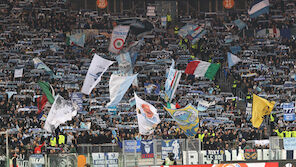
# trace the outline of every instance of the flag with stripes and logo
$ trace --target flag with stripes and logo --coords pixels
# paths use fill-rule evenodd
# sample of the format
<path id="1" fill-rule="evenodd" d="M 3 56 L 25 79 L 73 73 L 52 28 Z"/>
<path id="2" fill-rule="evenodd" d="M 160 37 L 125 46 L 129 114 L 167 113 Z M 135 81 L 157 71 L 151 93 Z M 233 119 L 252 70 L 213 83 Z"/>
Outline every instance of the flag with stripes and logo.
<path id="1" fill-rule="evenodd" d="M 179 84 L 180 79 L 182 74 L 182 72 L 175 69 L 174 68 L 174 62 L 175 64 L 174 60 L 172 60 L 172 64 L 170 68 L 169 72 L 167 76 L 167 79 L 165 83 L 165 101 L 167 102 L 171 102 L 171 101 L 174 97 L 174 95 Z"/>

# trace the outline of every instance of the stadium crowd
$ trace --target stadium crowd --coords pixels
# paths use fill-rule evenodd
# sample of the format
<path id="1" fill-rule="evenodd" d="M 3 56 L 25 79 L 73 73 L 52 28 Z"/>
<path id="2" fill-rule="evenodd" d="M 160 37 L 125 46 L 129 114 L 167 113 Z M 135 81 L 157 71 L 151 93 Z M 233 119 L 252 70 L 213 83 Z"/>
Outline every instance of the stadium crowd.
<path id="1" fill-rule="evenodd" d="M 202 141 L 204 149 L 230 149 L 239 147 L 244 148 L 248 141 L 267 139 L 271 136 L 290 137 L 296 137 L 296 127 L 293 121 L 285 121 L 280 104 L 295 101 L 295 60 L 294 56 L 296 44 L 293 35 L 293 23 L 295 19 L 295 1 L 269 1 L 272 5 L 269 14 L 251 20 L 244 11 L 230 11 L 226 14 L 210 14 L 200 13 L 188 18 L 178 18 L 166 27 L 162 25 L 160 19 L 146 18 L 156 26 L 150 33 L 142 36 L 145 42 L 139 51 L 133 73 L 138 73 L 138 85 L 133 85 L 125 95 L 116 112 L 111 112 L 105 107 L 109 100 L 108 81 L 111 74 L 118 69 L 118 64 L 114 63 L 103 76 L 102 80 L 90 95 L 83 95 L 83 110 L 72 120 L 56 129 L 55 133 L 49 134 L 42 129 L 45 121 L 37 113 L 37 99 L 42 96 L 42 92 L 38 85 L 38 81 L 46 81 L 50 83 L 56 92 L 66 99 L 71 99 L 72 93 L 80 90 L 94 52 L 105 58 L 115 61 L 115 55 L 111 55 L 108 51 L 109 40 L 113 27 L 121 17 L 107 15 L 97 16 L 95 12 L 77 11 L 71 10 L 68 3 L 41 0 L 28 2 L 4 0 L 1 4 L 0 25 L 0 91 L 0 123 L 1 131 L 9 130 L 9 148 L 18 154 L 49 153 L 67 152 L 76 153 L 79 144 L 93 144 L 116 143 L 123 140 L 148 139 L 182 139 L 187 137 L 177 124 L 163 108 L 164 101 L 162 97 L 166 78 L 166 70 L 171 66 L 171 59 L 175 60 L 177 69 L 184 71 L 189 61 L 197 59 L 222 64 L 214 80 L 205 79 L 183 74 L 173 102 L 181 107 L 191 104 L 197 107 L 200 100 L 213 101 L 217 104 L 209 107 L 206 111 L 200 112 L 200 126 L 196 137 Z M 133 96 L 133 92 L 137 92 L 140 97 L 154 105 L 160 114 L 161 122 L 155 129 L 154 135 L 143 136 L 138 133 L 136 112 L 134 106 L 130 104 L 130 100 Z M 267 118 L 260 129 L 253 128 L 250 120 L 251 116 L 250 105 L 253 93 L 261 95 L 269 100 L 275 100 L 277 104 L 271 118 Z M 178 31 L 186 24 L 184 20 L 204 26 L 208 33 L 194 45 L 178 36 Z M 88 29 L 93 31 L 86 39 L 84 47 L 67 44 L 67 35 L 78 31 L 87 32 Z M 241 46 L 240 50 L 235 53 L 243 61 L 229 69 L 227 63 L 227 54 L 232 46 Z M 35 69 L 32 58 L 39 57 L 60 78 L 52 78 L 49 74 L 42 70 Z M 241 30 L 232 23 L 235 19 L 240 19 L 248 25 Z M 136 40 L 137 35 L 129 34 L 125 44 L 125 48 Z M 14 71 L 23 67 L 23 76 L 19 78 L 14 78 Z M 0 145 L 5 149 L 5 135 L 0 135 Z M 47 105 L 44 109 L 45 116 L 49 111 L 51 106 Z M 148 88 L 149 83 L 156 85 L 153 89 Z M 138 15 L 143 17 L 144 13 Z"/>

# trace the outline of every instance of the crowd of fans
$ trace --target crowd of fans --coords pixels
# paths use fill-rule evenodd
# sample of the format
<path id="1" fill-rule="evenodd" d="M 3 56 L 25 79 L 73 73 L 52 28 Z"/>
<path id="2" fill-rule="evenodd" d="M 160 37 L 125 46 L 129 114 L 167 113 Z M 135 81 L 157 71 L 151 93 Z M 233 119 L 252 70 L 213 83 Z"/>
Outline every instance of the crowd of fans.
<path id="1" fill-rule="evenodd" d="M 220 63 L 221 67 L 213 81 L 203 78 L 197 78 L 183 74 L 173 102 L 183 107 L 190 103 L 196 107 L 199 100 L 215 101 L 215 105 L 209 107 L 207 111 L 200 112 L 200 127 L 196 136 L 203 142 L 203 149 L 230 149 L 239 147 L 243 148 L 248 141 L 267 139 L 272 135 L 276 136 L 287 131 L 296 131 L 293 122 L 284 121 L 280 103 L 294 101 L 295 60 L 293 56 L 295 52 L 295 42 L 292 31 L 295 16 L 294 12 L 295 2 L 287 2 L 271 1 L 271 12 L 256 19 L 250 19 L 245 12 L 231 11 L 221 14 L 197 14 L 198 18 L 191 17 L 189 21 L 204 26 L 209 32 L 194 45 L 178 36 L 177 31 L 186 23 L 180 18 L 175 20 L 167 27 L 162 26 L 160 19 L 146 18 L 156 26 L 151 32 L 143 36 L 145 43 L 139 51 L 133 73 L 138 73 L 138 86 L 132 86 L 127 92 L 119 105 L 116 114 L 107 110 L 106 105 L 109 101 L 108 81 L 111 74 L 118 69 L 118 64 L 114 63 L 103 76 L 102 80 L 90 95 L 83 95 L 83 110 L 72 120 L 56 129 L 55 134 L 49 134 L 42 130 L 45 120 L 40 118 L 37 112 L 37 98 L 43 95 L 37 81 L 46 81 L 50 83 L 56 92 L 66 99 L 71 99 L 72 92 L 79 92 L 94 52 L 113 62 L 116 55 L 112 55 L 108 52 L 109 36 L 118 17 L 109 15 L 97 16 L 95 12 L 72 11 L 68 3 L 56 3 L 52 1 L 38 1 L 26 2 L 8 0 L 1 4 L 0 25 L 0 91 L 0 126 L 2 132 L 9 130 L 9 148 L 19 154 L 72 152 L 76 152 L 79 144 L 93 144 L 116 143 L 120 140 L 157 139 L 180 139 L 187 138 L 183 131 L 163 108 L 164 101 L 162 97 L 166 78 L 166 70 L 171 66 L 171 59 L 175 60 L 177 69 L 184 71 L 189 61 L 197 59 L 214 63 Z M 161 122 L 151 136 L 141 136 L 138 132 L 135 108 L 129 103 L 134 91 L 142 98 L 154 105 L 160 114 Z M 269 100 L 275 100 L 277 104 L 271 122 L 267 117 L 260 129 L 253 128 L 250 120 L 251 114 L 248 110 L 247 104 L 252 102 L 252 93 L 261 95 Z M 97 34 L 87 37 L 84 47 L 66 44 L 67 34 L 90 29 L 95 29 Z M 227 64 L 227 53 L 234 44 L 240 46 L 241 50 L 236 53 L 243 61 L 229 70 Z M 32 61 L 33 57 L 39 57 L 56 75 L 60 74 L 60 78 L 54 79 L 42 70 L 36 70 Z M 248 25 L 240 31 L 232 22 L 237 19 L 241 19 Z M 159 85 L 159 91 L 147 91 L 144 84 L 152 84 Z M 23 77 L 14 79 L 14 69 L 24 68 Z M 129 34 L 125 46 L 126 47 L 136 40 L 136 34 Z M 286 36 L 278 35 L 276 31 L 286 29 L 291 33 Z M 267 30 L 258 37 L 258 31 L 267 28 L 272 29 L 272 33 Z M 1 146 L 5 146 L 5 135 L 1 135 L 0 140 Z M 46 116 L 51 106 L 47 106 L 44 110 Z M 230 37 L 232 42 L 225 42 L 226 37 Z M 90 126 L 82 129 L 82 123 Z M 278 11 L 278 5 L 283 9 Z M 58 49 L 51 49 L 55 45 Z M 118 138 L 115 138 L 114 129 Z"/>

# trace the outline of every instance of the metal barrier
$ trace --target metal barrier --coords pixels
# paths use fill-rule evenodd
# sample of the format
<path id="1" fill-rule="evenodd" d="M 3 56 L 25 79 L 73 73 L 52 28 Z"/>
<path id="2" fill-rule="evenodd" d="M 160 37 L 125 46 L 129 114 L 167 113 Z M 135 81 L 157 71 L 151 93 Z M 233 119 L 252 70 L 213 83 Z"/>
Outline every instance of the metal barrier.
<path id="1" fill-rule="evenodd" d="M 78 145 L 77 153 L 43 154 L 34 154 L 27 156 L 21 155 L 17 160 L 19 167 L 33 167 L 38 166 L 45 167 L 49 167 L 53 166 L 58 167 L 76 167 L 81 160 L 82 159 L 93 167 L 98 166 L 104 167 L 111 166 L 125 167 L 144 166 L 160 166 L 169 152 L 173 152 L 175 154 L 178 165 L 205 164 L 209 164 L 225 162 L 240 161 L 264 161 L 275 160 L 292 159 L 287 157 L 289 151 L 283 149 L 283 139 L 278 137 L 270 137 L 270 140 L 256 140 L 248 141 L 241 147 L 233 141 L 230 145 L 234 145 L 233 149 L 210 150 L 202 150 L 200 140 L 196 139 L 190 139 L 150 140 L 141 141 L 131 140 L 122 141 L 122 149 L 116 144 L 110 144 L 94 145 L 88 144 Z M 0 163 L 5 165 L 6 161 L 6 157 L 0 157 L 4 161 Z M 260 147 L 258 143 L 263 143 L 264 147 Z M 296 150 L 294 150 L 294 154 L 296 154 Z"/>

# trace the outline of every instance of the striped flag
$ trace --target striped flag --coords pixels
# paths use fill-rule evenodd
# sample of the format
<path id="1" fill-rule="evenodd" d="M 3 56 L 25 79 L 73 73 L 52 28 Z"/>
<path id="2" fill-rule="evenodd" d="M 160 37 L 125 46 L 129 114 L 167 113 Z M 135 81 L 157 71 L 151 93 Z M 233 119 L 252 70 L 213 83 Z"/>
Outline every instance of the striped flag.
<path id="1" fill-rule="evenodd" d="M 176 90 L 179 84 L 180 79 L 182 74 L 180 70 L 179 72 L 178 70 L 174 69 L 174 62 L 175 64 L 174 60 L 172 60 L 172 64 L 169 71 L 165 85 L 165 101 L 170 102 L 173 98 Z"/>
<path id="2" fill-rule="evenodd" d="M 207 31 L 202 28 L 201 26 L 197 26 L 196 28 L 191 31 L 187 37 L 188 39 L 192 41 L 192 43 L 195 43 L 206 34 Z"/>
<path id="3" fill-rule="evenodd" d="M 249 11 L 248 9 L 248 14 L 249 14 L 251 18 L 255 18 L 263 14 L 269 13 L 269 9 L 270 3 L 269 5 L 269 0 L 254 0 L 254 1 L 251 5 L 251 7 Z"/>
<path id="4" fill-rule="evenodd" d="M 217 72 L 220 67 L 220 64 L 206 62 L 204 61 L 197 60 L 195 61 L 191 61 L 187 66 L 185 72 L 187 74 L 195 75 L 195 77 L 205 77 L 209 79 L 213 79 L 215 76 Z"/>

